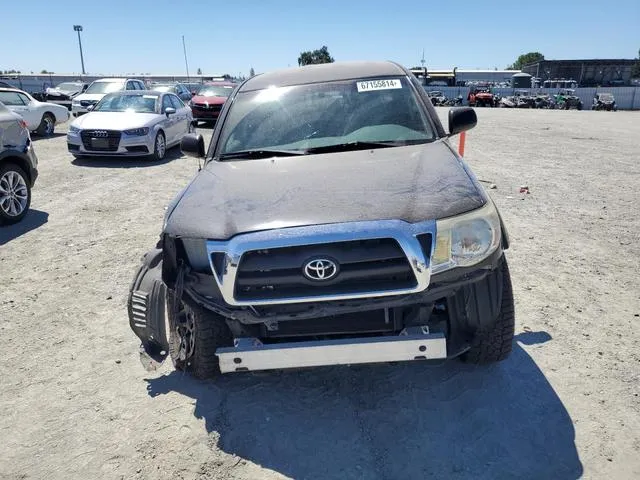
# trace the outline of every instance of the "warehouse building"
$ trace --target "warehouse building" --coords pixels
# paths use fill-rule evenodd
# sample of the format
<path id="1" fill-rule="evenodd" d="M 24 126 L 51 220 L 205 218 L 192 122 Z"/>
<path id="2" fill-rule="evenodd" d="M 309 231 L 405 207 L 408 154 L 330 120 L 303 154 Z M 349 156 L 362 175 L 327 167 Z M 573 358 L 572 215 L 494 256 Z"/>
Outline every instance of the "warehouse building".
<path id="1" fill-rule="evenodd" d="M 574 81 L 580 86 L 620 86 L 631 85 L 631 75 L 632 67 L 639 60 L 627 59 L 587 59 L 583 60 L 544 60 L 525 65 L 521 70 L 538 79 L 540 83 L 562 79 L 569 79 Z"/>

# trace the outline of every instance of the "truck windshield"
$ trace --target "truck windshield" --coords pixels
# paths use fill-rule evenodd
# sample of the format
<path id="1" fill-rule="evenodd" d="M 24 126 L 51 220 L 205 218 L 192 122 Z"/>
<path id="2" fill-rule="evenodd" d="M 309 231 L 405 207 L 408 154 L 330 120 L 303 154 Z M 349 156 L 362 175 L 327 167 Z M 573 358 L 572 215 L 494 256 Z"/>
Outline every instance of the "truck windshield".
<path id="1" fill-rule="evenodd" d="M 344 150 L 352 149 L 354 144 L 384 147 L 405 145 L 433 141 L 435 137 L 433 130 L 407 79 L 403 77 L 365 79 L 282 87 L 274 87 L 262 90 L 238 93 L 224 122 L 216 156 L 239 159 L 242 155 L 230 155 L 248 151 L 247 158 L 255 158 L 248 153 L 258 151 L 309 152 L 340 151 L 340 146 L 345 145 Z"/>

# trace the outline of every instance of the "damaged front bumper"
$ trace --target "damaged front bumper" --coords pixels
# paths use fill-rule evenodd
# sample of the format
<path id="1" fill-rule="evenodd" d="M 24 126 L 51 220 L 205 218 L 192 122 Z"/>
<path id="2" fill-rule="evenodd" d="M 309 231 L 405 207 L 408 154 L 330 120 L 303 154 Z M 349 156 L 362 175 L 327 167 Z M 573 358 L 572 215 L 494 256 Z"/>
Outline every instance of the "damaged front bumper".
<path id="1" fill-rule="evenodd" d="M 236 346 L 217 350 L 222 372 L 310 366 L 424 359 L 430 360 L 454 357 L 466 351 L 475 332 L 490 324 L 497 316 L 502 298 L 502 264 L 504 257 L 501 249 L 479 264 L 466 268 L 458 268 L 432 276 L 430 286 L 423 292 L 393 297 L 359 299 L 347 301 L 253 307 L 235 307 L 225 304 L 219 293 L 212 275 L 190 272 L 182 265 L 163 264 L 163 251 L 158 248 L 146 254 L 131 287 L 128 304 L 130 326 L 141 341 L 141 359 L 147 369 L 154 369 L 169 353 L 169 334 L 166 296 L 168 288 L 163 279 L 163 269 L 172 271 L 181 281 L 168 285 L 178 298 L 185 297 L 225 318 L 236 339 Z M 282 338 L 286 329 L 297 331 L 331 318 L 338 325 L 342 317 L 352 314 L 368 317 L 384 311 L 384 321 L 390 321 L 388 332 L 375 334 L 354 328 L 346 339 L 337 331 L 339 339 L 310 341 L 308 337 L 300 341 Z M 399 311 L 403 315 L 412 309 L 418 312 L 413 322 L 394 323 L 393 319 Z M 428 325 L 434 325 L 440 308 L 446 309 L 446 320 L 430 331 Z M 281 339 L 273 343 L 265 342 L 272 335 Z"/>

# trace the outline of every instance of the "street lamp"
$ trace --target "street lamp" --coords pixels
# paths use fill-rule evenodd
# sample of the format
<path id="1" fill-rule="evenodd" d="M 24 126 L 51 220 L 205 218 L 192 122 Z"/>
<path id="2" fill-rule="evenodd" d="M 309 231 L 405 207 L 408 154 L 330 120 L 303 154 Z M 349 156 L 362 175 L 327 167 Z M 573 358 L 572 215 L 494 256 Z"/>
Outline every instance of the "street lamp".
<path id="1" fill-rule="evenodd" d="M 81 59 L 82 72 L 83 76 L 86 72 L 85 71 L 83 56 L 82 46 L 81 41 L 80 32 L 83 31 L 83 27 L 80 25 L 75 25 L 73 26 L 73 30 L 77 32 Z"/>

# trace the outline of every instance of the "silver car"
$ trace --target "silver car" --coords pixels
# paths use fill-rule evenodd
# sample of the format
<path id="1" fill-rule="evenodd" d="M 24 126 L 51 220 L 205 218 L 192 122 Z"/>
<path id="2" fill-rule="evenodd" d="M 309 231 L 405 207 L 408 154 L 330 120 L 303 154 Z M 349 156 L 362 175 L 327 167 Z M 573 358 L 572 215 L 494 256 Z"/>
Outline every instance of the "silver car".
<path id="1" fill-rule="evenodd" d="M 27 124 L 20 116 L 12 112 L 0 102 L 0 225 L 17 223 L 27 214 L 31 201 L 31 188 L 34 184 L 38 174 L 37 166 L 38 160 L 33 149 Z"/>
<path id="2" fill-rule="evenodd" d="M 70 126 L 67 136 L 68 150 L 74 157 L 91 156 L 151 156 L 157 160 L 163 159 L 168 148 L 179 144 L 184 135 L 194 130 L 191 110 L 175 95 L 171 93 L 148 91 L 126 91 L 108 94 L 93 107 L 88 114 L 78 117 Z"/>

